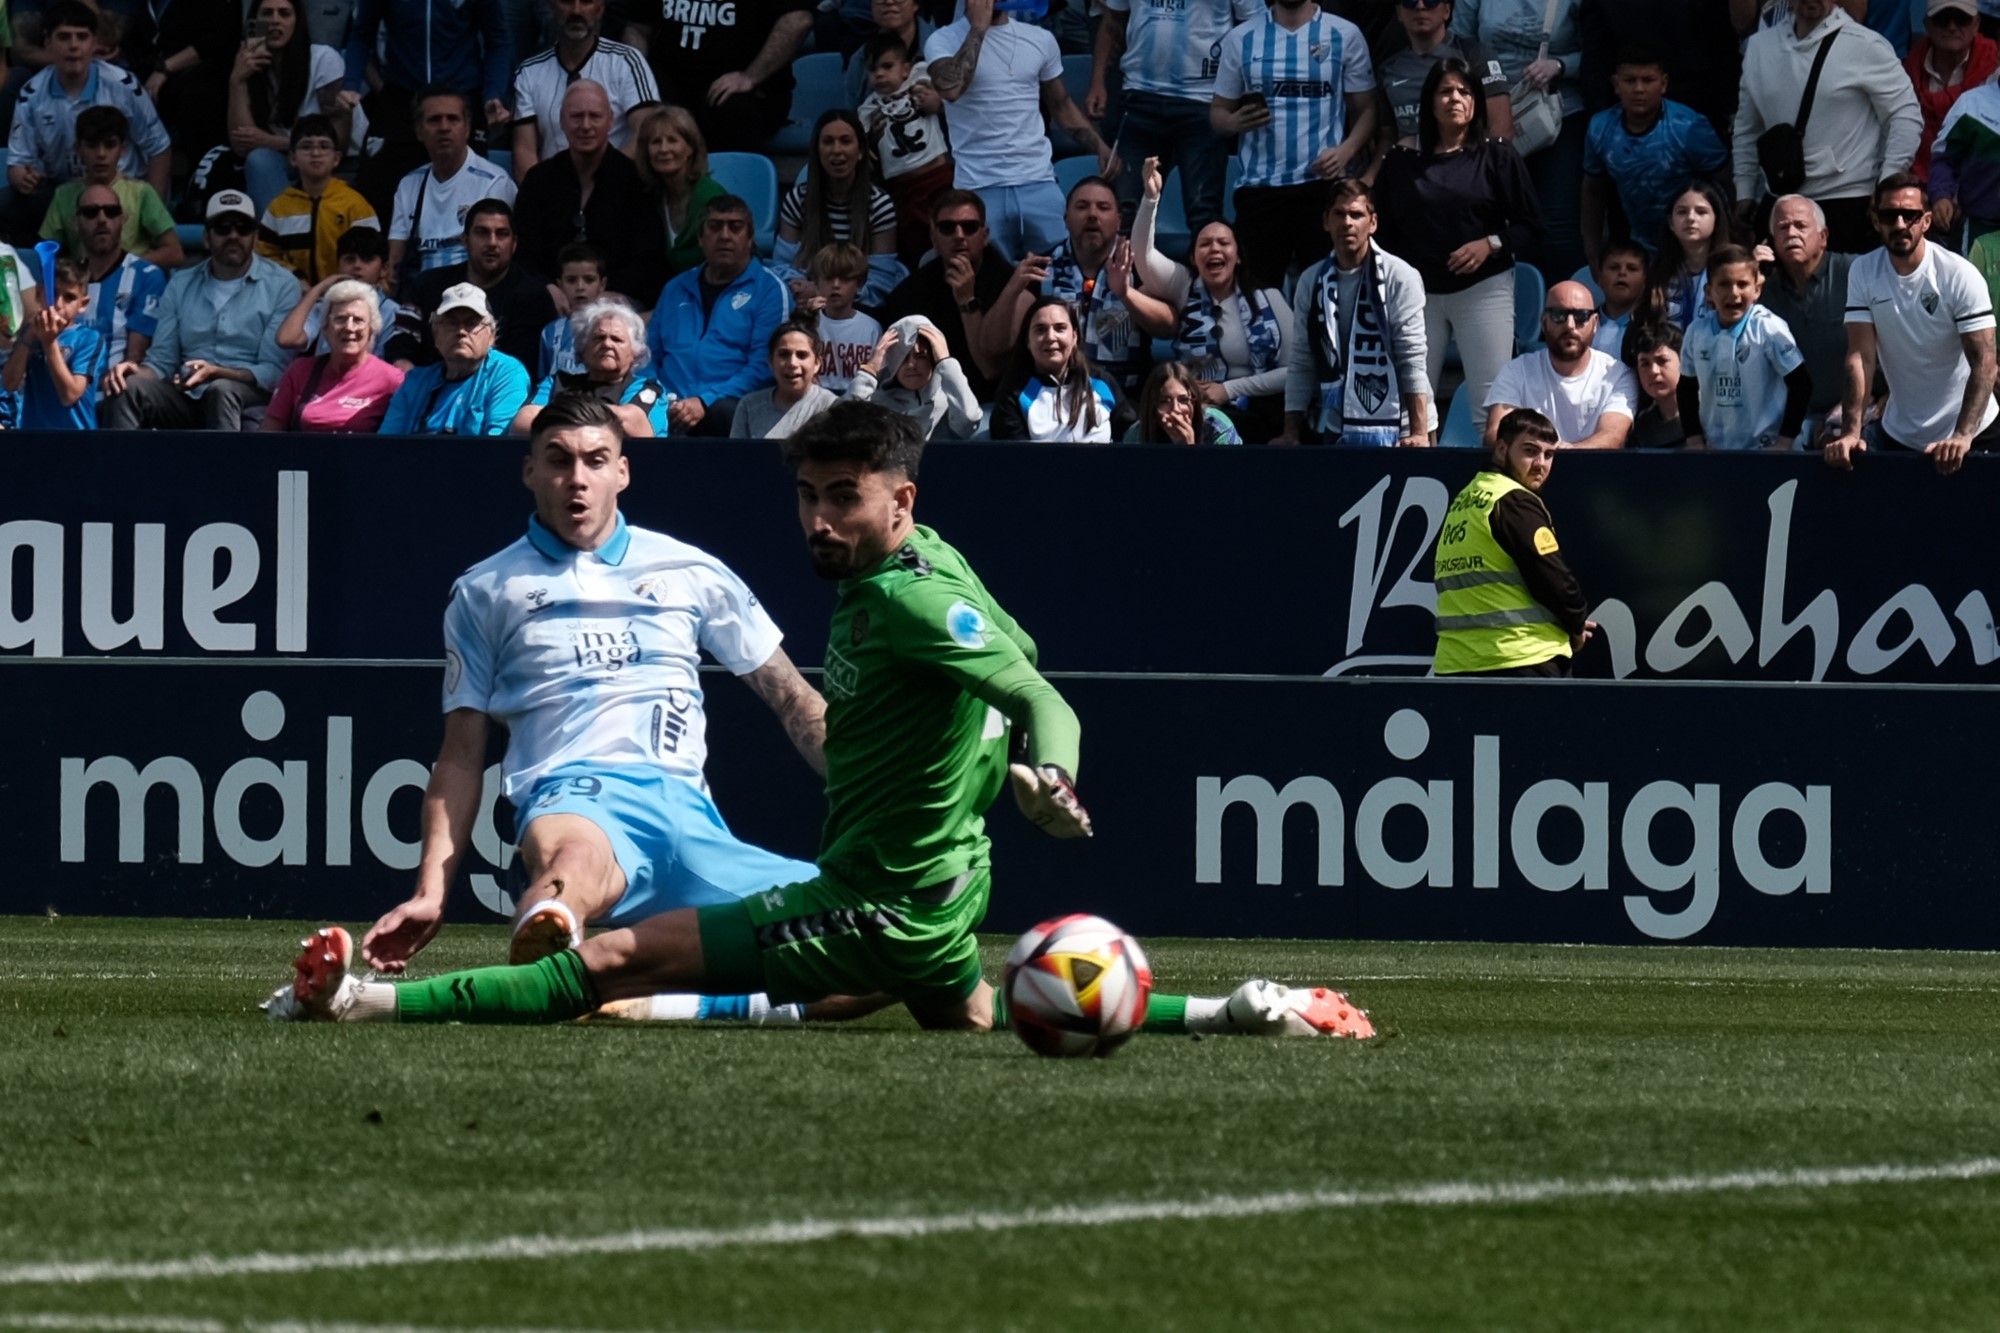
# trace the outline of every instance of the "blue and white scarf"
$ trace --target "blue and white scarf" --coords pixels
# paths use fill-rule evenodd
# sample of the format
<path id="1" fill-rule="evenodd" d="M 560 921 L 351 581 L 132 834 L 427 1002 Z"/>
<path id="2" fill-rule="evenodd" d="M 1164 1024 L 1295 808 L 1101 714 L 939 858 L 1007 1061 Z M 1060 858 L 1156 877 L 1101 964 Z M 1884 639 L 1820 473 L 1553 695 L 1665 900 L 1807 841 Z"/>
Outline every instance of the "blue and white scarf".
<path id="1" fill-rule="evenodd" d="M 1123 302 L 1113 294 L 1103 269 L 1088 277 L 1082 271 L 1071 242 L 1065 239 L 1052 248 L 1042 293 L 1060 296 L 1073 308 L 1085 349 L 1094 364 L 1127 378 L 1140 362 L 1143 343 Z"/>
<path id="2" fill-rule="evenodd" d="M 1402 402 L 1386 318 L 1385 282 L 1379 253 L 1370 247 L 1346 346 L 1339 345 L 1337 261 L 1330 255 L 1322 264 L 1310 295 L 1309 320 L 1319 381 L 1319 410 L 1316 428 L 1323 442 L 1352 446 L 1394 446 L 1402 435 Z"/>
<path id="3" fill-rule="evenodd" d="M 1219 383 L 1231 377 L 1221 350 L 1221 321 L 1218 301 L 1198 278 L 1191 284 L 1174 340 L 1175 358 L 1196 367 L 1203 378 Z M 1232 296 L 1251 356 L 1252 374 L 1273 369 L 1278 364 L 1283 334 L 1281 322 L 1263 291 L 1247 291 L 1240 284 Z"/>

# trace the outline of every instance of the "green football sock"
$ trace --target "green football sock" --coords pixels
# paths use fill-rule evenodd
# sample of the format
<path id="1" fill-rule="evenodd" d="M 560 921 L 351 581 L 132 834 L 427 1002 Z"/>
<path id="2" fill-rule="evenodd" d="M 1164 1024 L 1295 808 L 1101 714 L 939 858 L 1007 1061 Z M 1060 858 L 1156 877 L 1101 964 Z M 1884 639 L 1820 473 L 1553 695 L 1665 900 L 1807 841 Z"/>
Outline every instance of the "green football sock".
<path id="1" fill-rule="evenodd" d="M 1148 997 L 1147 1010 L 1140 1031 L 1155 1033 L 1185 1033 L 1188 1029 L 1187 1020 L 1189 997 L 1182 995 L 1164 995 L 1155 993 Z M 1002 989 L 996 987 L 993 992 L 994 1030 L 1004 1031 L 1008 1024 L 1006 995 Z"/>
<path id="2" fill-rule="evenodd" d="M 566 951 L 526 965 L 489 967 L 445 974 L 427 980 L 402 983 L 396 987 L 397 1021 L 407 1023 L 465 1022 L 490 1024 L 563 1022 L 593 1011 L 599 1003 L 577 952 Z"/>

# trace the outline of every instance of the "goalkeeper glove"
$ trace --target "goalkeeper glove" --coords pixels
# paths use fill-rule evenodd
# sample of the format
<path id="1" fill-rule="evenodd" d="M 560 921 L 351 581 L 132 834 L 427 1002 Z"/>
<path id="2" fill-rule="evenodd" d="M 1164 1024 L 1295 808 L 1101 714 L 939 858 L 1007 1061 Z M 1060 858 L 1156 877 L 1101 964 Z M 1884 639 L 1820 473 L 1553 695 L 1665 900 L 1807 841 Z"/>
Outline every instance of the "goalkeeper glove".
<path id="1" fill-rule="evenodd" d="M 1080 804 L 1070 777 L 1057 765 L 1044 765 L 1037 768 L 1021 762 L 1009 765 L 1009 774 L 1016 802 L 1021 811 L 1031 822 L 1054 837 L 1068 839 L 1093 836 L 1091 818 Z"/>

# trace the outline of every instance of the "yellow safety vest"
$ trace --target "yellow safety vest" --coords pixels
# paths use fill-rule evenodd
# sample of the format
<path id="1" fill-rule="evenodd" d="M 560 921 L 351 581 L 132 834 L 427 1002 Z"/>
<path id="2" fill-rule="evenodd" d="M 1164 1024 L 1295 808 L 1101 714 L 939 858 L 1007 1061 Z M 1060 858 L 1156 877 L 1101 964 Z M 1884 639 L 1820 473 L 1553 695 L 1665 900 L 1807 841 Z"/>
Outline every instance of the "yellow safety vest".
<path id="1" fill-rule="evenodd" d="M 1491 510 L 1503 496 L 1527 489 L 1504 473 L 1484 468 L 1455 498 L 1445 518 L 1435 554 L 1434 576 L 1437 592 L 1435 673 L 1439 675 L 1529 666 L 1572 653 L 1569 635 L 1546 609 L 1532 598 L 1516 564 L 1494 538 L 1490 524 Z"/>

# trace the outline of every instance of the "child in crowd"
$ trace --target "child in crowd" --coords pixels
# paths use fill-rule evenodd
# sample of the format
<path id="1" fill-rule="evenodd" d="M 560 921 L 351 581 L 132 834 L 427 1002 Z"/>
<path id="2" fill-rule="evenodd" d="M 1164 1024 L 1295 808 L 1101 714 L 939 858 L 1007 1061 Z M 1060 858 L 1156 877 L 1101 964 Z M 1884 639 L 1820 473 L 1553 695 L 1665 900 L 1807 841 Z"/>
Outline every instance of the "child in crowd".
<path id="1" fill-rule="evenodd" d="M 1683 445 L 1685 436 L 1680 412 L 1679 387 L 1682 373 L 1681 350 L 1683 339 L 1679 328 L 1662 320 L 1635 323 L 1627 333 L 1622 359 L 1633 371 L 1638 385 L 1646 401 L 1636 417 L 1627 442 L 1630 448 L 1677 448 Z"/>
<path id="2" fill-rule="evenodd" d="M 55 303 L 36 312 L 15 342 L 0 377 L 9 393 L 20 395 L 18 426 L 24 430 L 93 430 L 97 428 L 97 383 L 106 366 L 104 340 L 95 328 L 79 320 L 88 302 L 88 284 L 82 266 L 69 258 L 56 260 Z"/>
<path id="3" fill-rule="evenodd" d="M 1188 366 L 1175 362 L 1164 362 L 1154 367 L 1142 389 L 1137 420 L 1122 438 L 1124 443 L 1161 443 L 1187 446 L 1199 444 L 1240 445 L 1243 441 L 1232 419 L 1220 408 L 1203 402 L 1201 381 Z"/>
<path id="4" fill-rule="evenodd" d="M 587 242 L 577 241 L 564 246 L 557 254 L 558 282 L 568 300 L 570 311 L 577 311 L 605 294 L 606 262 L 601 251 Z M 538 384 L 556 374 L 580 375 L 585 371 L 576 353 L 573 331 L 568 315 L 557 315 L 541 331 L 536 380 Z"/>
<path id="5" fill-rule="evenodd" d="M 923 316 L 909 316 L 895 322 L 878 341 L 869 359 L 858 368 L 846 397 L 877 404 L 917 420 L 928 439 L 968 439 L 978 431 L 984 412 L 959 362 L 952 356 L 942 332 Z"/>
<path id="6" fill-rule="evenodd" d="M 896 208 L 898 257 L 913 270 L 931 245 L 930 228 L 933 204 L 938 195 L 953 187 L 954 167 L 941 117 L 943 101 L 928 79 L 927 62 L 919 61 L 896 34 L 878 31 L 863 45 L 862 58 L 872 90 L 857 108 L 868 139 L 881 168 L 883 183 Z"/>
<path id="7" fill-rule="evenodd" d="M 387 293 L 384 284 L 387 268 L 387 240 L 378 226 L 364 225 L 347 229 L 336 240 L 336 270 L 309 287 L 281 323 L 275 337 L 279 346 L 296 353 L 310 350 L 313 355 L 324 355 L 331 350 L 321 327 L 323 318 L 322 299 L 335 282 L 351 278 L 375 290 L 382 323 L 373 349 L 377 355 L 386 355 L 400 307 Z"/>
<path id="8" fill-rule="evenodd" d="M 1671 202 L 1666 232 L 1661 241 L 1649 275 L 1665 318 L 1685 331 L 1704 307 L 1707 265 L 1710 253 L 1721 246 L 1736 243 L 1730 209 L 1719 189 L 1708 182 L 1697 182 L 1682 190 Z"/>
<path id="9" fill-rule="evenodd" d="M 1582 220 L 1587 254 L 1600 257 L 1609 197 L 1614 189 L 1629 226 L 1629 235 L 1649 254 L 1658 248 L 1674 197 L 1697 179 L 1710 178 L 1730 164 L 1729 152 L 1707 119 L 1689 107 L 1666 99 L 1670 79 L 1658 55 L 1637 49 L 1620 53 L 1612 79 L 1619 105 L 1597 113 L 1590 122 L 1585 145 Z"/>
<path id="10" fill-rule="evenodd" d="M 731 438 L 785 439 L 836 401 L 837 397 L 816 383 L 822 362 L 818 334 L 812 324 L 800 319 L 787 319 L 773 333 L 768 344 L 769 362 L 776 384 L 742 396 L 737 406 L 730 431 Z"/>
<path id="11" fill-rule="evenodd" d="M 1810 402 L 1811 382 L 1802 355 L 1785 321 L 1758 303 L 1763 287 L 1763 273 L 1751 252 L 1739 246 L 1723 246 L 1708 259 L 1707 306 L 1685 335 L 1679 391 L 1680 414 L 1689 448 L 1793 450 Z"/>
<path id="12" fill-rule="evenodd" d="M 112 106 L 91 106 L 76 116 L 76 144 L 83 177 L 60 184 L 55 191 L 38 233 L 43 239 L 61 241 L 67 253 L 80 261 L 85 258 L 82 233 L 75 217 L 80 196 L 86 185 L 98 184 L 110 187 L 118 197 L 122 210 L 121 247 L 168 272 L 186 259 L 169 210 L 150 183 L 120 174 L 129 136 L 129 121 L 123 112 Z"/>
<path id="13" fill-rule="evenodd" d="M 812 258 L 808 270 L 816 294 L 801 302 L 797 312 L 802 318 L 815 315 L 824 359 L 818 383 L 836 395 L 848 391 L 860 367 L 870 359 L 882 334 L 880 323 L 868 314 L 856 310 L 855 301 L 869 273 L 867 255 L 850 242 L 835 242 L 821 248 Z"/>
<path id="14" fill-rule="evenodd" d="M 1608 242 L 1600 250 L 1593 276 L 1602 296 L 1593 347 L 1617 359 L 1621 358 L 1625 335 L 1649 294 L 1647 282 L 1647 253 L 1637 242 L 1629 239 Z"/>
<path id="15" fill-rule="evenodd" d="M 331 118 L 315 114 L 299 117 L 290 130 L 290 159 L 300 183 L 285 189 L 265 208 L 260 225 L 258 253 L 292 270 L 307 287 L 339 276 L 338 241 L 351 227 L 381 228 L 380 220 L 372 206 L 355 189 L 333 176 L 341 161 L 340 140 Z"/>

